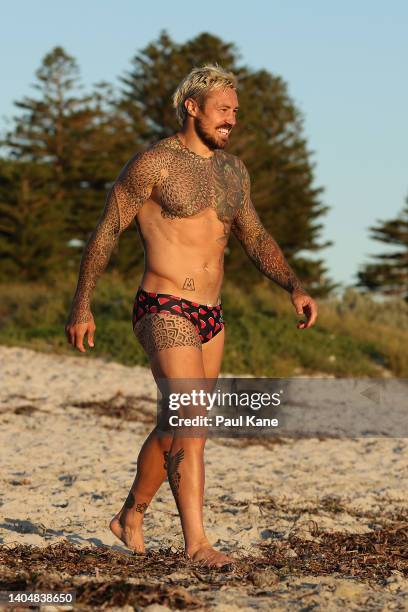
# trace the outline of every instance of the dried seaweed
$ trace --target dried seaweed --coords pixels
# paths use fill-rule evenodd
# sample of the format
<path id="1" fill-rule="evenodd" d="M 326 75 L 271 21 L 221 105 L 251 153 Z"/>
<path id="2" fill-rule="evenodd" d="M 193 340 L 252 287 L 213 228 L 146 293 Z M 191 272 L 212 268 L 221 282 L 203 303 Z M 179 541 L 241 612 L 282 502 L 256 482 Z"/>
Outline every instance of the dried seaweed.
<path id="1" fill-rule="evenodd" d="M 408 523 L 403 523 L 398 526 L 392 526 L 361 534 L 346 534 L 342 532 L 321 533 L 316 522 L 311 520 L 309 529 L 312 536 L 317 540 L 305 540 L 295 534 L 289 535 L 288 539 L 260 545 L 263 554 L 270 563 L 278 569 L 285 568 L 288 573 L 305 574 L 319 576 L 338 573 L 345 577 L 353 577 L 365 582 L 384 584 L 393 571 L 399 571 L 404 576 L 408 576 Z"/>
<path id="2" fill-rule="evenodd" d="M 311 522 L 310 530 L 314 538 L 311 542 L 291 533 L 286 540 L 277 540 L 259 546 L 259 555 L 238 558 L 232 568 L 224 569 L 205 568 L 193 563 L 183 552 L 168 548 L 141 554 L 126 554 L 107 547 L 77 547 L 65 541 L 42 548 L 28 545 L 0 545 L 0 563 L 2 567 L 0 590 L 76 590 L 78 603 L 83 609 L 127 605 L 142 607 L 156 603 L 179 609 L 204 608 L 223 585 L 244 587 L 256 590 L 263 586 L 273 588 L 289 576 L 335 576 L 339 578 L 349 578 L 370 584 L 384 585 L 394 571 L 408 577 L 408 522 L 363 534 L 321 533 L 316 522 Z"/>
<path id="3" fill-rule="evenodd" d="M 145 404 L 149 403 L 156 406 L 156 401 L 150 397 L 146 396 L 130 396 L 117 392 L 114 396 L 106 400 L 101 400 L 74 402 L 66 404 L 66 406 L 90 410 L 95 414 L 99 416 L 106 416 L 123 421 L 135 421 L 146 424 L 155 424 L 156 420 L 156 410 L 147 408 Z"/>

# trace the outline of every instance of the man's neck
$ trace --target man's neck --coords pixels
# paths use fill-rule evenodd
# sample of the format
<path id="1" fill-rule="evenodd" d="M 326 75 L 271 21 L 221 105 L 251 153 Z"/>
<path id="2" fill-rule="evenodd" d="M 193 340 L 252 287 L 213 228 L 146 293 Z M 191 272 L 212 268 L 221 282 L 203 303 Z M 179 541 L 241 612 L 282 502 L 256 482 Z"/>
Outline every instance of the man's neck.
<path id="1" fill-rule="evenodd" d="M 176 134 L 183 144 L 192 151 L 198 155 L 209 158 L 213 156 L 214 152 L 200 139 L 194 131 L 186 129 L 182 129 Z"/>

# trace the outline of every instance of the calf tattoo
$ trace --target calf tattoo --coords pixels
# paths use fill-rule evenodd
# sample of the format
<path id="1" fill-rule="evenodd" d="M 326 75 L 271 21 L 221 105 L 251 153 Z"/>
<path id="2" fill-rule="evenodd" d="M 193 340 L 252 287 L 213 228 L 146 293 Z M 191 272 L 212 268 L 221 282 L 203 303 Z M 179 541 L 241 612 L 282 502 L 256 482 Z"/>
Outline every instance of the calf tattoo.
<path id="1" fill-rule="evenodd" d="M 174 496 L 177 502 L 178 497 L 179 487 L 181 477 L 178 471 L 179 464 L 180 464 L 184 457 L 184 449 L 180 448 L 175 455 L 171 456 L 170 452 L 164 451 L 164 460 L 165 458 L 164 469 L 167 469 L 169 483 Z"/>
<path id="2" fill-rule="evenodd" d="M 129 493 L 124 505 L 126 509 L 131 509 L 135 511 L 143 514 L 146 511 L 148 504 L 144 502 L 136 504 L 135 502 L 135 498 L 132 492 L 129 492 Z"/>
<path id="3" fill-rule="evenodd" d="M 184 282 L 183 287 L 183 289 L 194 291 L 195 289 L 194 279 L 192 278 L 187 277 Z"/>

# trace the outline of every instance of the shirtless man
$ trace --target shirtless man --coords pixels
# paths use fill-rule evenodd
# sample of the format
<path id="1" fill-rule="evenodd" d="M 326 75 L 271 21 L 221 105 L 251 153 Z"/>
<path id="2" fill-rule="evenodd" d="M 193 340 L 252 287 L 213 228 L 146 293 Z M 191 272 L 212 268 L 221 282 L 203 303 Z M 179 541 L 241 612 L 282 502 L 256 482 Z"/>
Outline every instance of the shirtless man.
<path id="1" fill-rule="evenodd" d="M 225 333 L 220 299 L 224 252 L 231 230 L 241 243 L 247 254 L 260 271 L 287 291 L 298 315 L 306 314 L 306 320 L 296 324 L 300 330 L 314 325 L 317 314 L 316 304 L 304 290 L 276 243 L 261 223 L 250 198 L 250 179 L 246 167 L 240 159 L 224 150 L 237 120 L 238 101 L 235 76 L 215 64 L 192 69 L 173 94 L 173 103 L 181 128 L 179 132 L 154 143 L 131 159 L 122 170 L 108 194 L 103 213 L 85 247 L 80 267 L 78 283 L 65 331 L 69 343 L 84 353 L 84 336 L 90 347 L 94 346 L 95 323 L 91 311 L 91 298 L 97 279 L 105 269 L 120 235 L 135 219 L 145 251 L 145 270 L 136 295 L 133 314 L 134 333 L 147 353 L 154 380 L 190 379 L 217 379 L 220 371 Z M 110 530 L 130 548 L 139 552 L 144 552 L 142 525 L 144 513 L 163 482 L 167 477 L 179 511 L 187 555 L 193 560 L 212 566 L 223 566 L 234 559 L 212 548 L 206 536 L 203 524 L 204 470 L 205 436 L 187 437 L 155 427 L 144 443 L 138 457 L 136 476 L 123 507 L 110 522 Z"/>

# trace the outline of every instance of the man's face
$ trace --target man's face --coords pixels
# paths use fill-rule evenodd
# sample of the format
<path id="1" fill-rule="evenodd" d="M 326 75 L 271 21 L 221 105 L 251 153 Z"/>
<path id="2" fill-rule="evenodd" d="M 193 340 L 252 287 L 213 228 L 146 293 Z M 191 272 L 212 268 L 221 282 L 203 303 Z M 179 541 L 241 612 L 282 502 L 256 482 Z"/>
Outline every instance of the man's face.
<path id="1" fill-rule="evenodd" d="M 223 89 L 217 89 L 212 91 L 207 95 L 202 108 L 196 108 L 197 114 L 194 118 L 194 125 L 196 132 L 203 142 L 211 149 L 223 149 L 228 142 L 230 132 L 236 124 L 236 116 L 238 109 L 238 100 L 236 90 L 230 87 Z"/>

